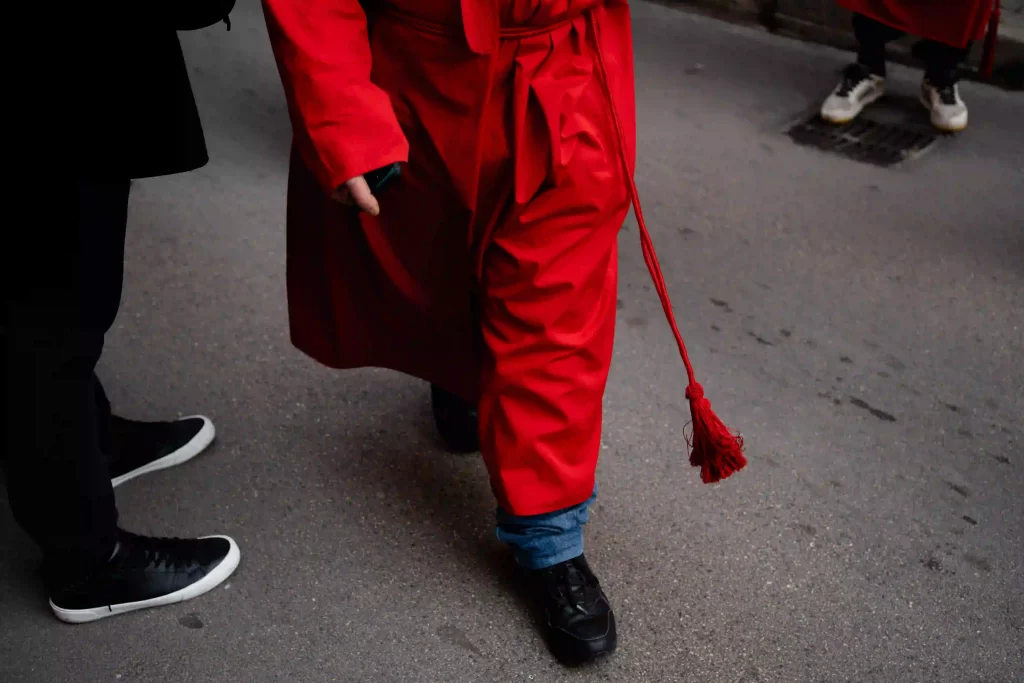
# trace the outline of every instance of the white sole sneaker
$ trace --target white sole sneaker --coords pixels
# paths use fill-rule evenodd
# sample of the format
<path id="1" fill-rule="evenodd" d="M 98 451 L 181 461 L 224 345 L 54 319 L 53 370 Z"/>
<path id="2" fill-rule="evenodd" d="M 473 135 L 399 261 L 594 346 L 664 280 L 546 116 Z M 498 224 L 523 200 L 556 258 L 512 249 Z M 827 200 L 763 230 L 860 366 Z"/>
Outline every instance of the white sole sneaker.
<path id="1" fill-rule="evenodd" d="M 824 121 L 838 125 L 848 124 L 858 117 L 863 111 L 867 107 L 886 95 L 886 82 L 884 78 L 873 76 L 865 78 L 848 96 L 842 96 L 838 94 L 842 86 L 836 88 L 823 103 L 820 109 L 820 116 Z"/>
<path id="2" fill-rule="evenodd" d="M 182 602 L 198 597 L 208 592 L 227 579 L 238 567 L 240 560 L 240 550 L 232 538 L 224 536 L 212 536 L 204 538 L 222 538 L 230 543 L 229 552 L 213 570 L 202 579 L 178 591 L 152 599 L 142 601 L 112 605 L 80 610 L 71 610 L 60 608 L 50 601 L 50 607 L 57 618 L 63 622 L 73 624 L 88 623 L 112 616 L 155 607 L 165 606 Z"/>
<path id="3" fill-rule="evenodd" d="M 932 126 L 943 132 L 950 133 L 956 133 L 964 131 L 968 126 L 968 115 L 966 111 L 960 116 L 957 116 L 949 120 L 943 120 L 941 116 L 938 116 L 927 97 L 922 93 L 920 99 L 921 105 L 931 113 L 930 119 Z"/>
<path id="4" fill-rule="evenodd" d="M 195 419 L 201 419 L 204 424 L 198 433 L 182 447 L 163 457 L 153 461 L 143 466 L 112 479 L 112 487 L 116 487 L 139 476 L 176 466 L 184 463 L 200 454 L 212 443 L 216 436 L 216 430 L 211 420 L 201 414 L 182 418 L 180 420 Z"/>

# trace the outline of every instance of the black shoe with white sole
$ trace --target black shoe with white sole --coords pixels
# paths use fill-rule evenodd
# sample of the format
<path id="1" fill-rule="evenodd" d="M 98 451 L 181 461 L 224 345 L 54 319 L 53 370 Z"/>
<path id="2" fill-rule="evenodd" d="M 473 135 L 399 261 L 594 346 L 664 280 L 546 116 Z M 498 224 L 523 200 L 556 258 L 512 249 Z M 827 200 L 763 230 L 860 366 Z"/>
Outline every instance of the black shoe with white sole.
<path id="1" fill-rule="evenodd" d="M 546 621 L 548 645 L 555 657 L 564 664 L 572 666 L 588 663 L 610 656 L 617 648 L 617 633 L 615 617 L 609 602 L 585 558 L 581 556 L 546 569 L 532 571 L 534 597 L 542 608 Z"/>
<path id="2" fill-rule="evenodd" d="M 138 476 L 181 464 L 195 457 L 208 447 L 215 437 L 215 427 L 208 418 L 201 416 L 188 417 L 169 422 L 140 422 L 112 416 L 110 424 L 110 446 L 111 450 L 110 471 L 112 485 L 116 487 Z"/>
<path id="3" fill-rule="evenodd" d="M 223 536 L 189 539 L 151 538 L 120 531 L 114 554 L 106 565 L 79 580 L 65 583 L 50 592 L 50 605 L 57 618 L 67 623 L 84 623 L 123 613 L 186 601 L 208 592 L 229 577 L 239 565 L 240 551 L 233 540 Z"/>

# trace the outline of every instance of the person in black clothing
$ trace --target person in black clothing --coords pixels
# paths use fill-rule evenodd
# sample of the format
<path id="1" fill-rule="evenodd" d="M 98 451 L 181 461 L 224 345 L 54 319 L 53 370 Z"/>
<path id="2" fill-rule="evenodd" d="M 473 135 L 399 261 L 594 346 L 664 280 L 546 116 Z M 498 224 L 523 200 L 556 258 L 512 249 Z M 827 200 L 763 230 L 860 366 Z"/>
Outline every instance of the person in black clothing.
<path id="1" fill-rule="evenodd" d="M 3 460 L 8 496 L 16 520 L 42 548 L 44 576 L 53 612 L 63 621 L 81 623 L 124 612 L 187 600 L 212 589 L 236 570 L 240 555 L 234 540 L 221 536 L 189 540 L 144 537 L 119 529 L 113 487 L 142 474 L 179 464 L 199 454 L 214 438 L 213 424 L 203 416 L 162 423 L 139 423 L 114 416 L 94 369 L 120 304 L 128 198 L 131 179 L 177 173 L 199 168 L 208 161 L 204 137 L 176 31 L 211 26 L 226 20 L 235 0 L 179 0 L 133 5 L 131 16 L 113 16 L 125 7 L 117 3 L 78 10 L 77 40 L 70 44 L 69 64 L 78 76 L 61 91 L 76 180 L 77 221 L 37 231 L 39 243 L 24 251 L 26 277 L 5 294 L 2 334 L 3 408 Z"/>
<path id="2" fill-rule="evenodd" d="M 857 61 L 846 68 L 839 83 L 821 106 L 821 117 L 827 121 L 838 124 L 850 123 L 868 106 L 886 94 L 886 46 L 904 35 L 904 31 L 860 13 L 854 13 L 852 23 L 858 46 Z M 958 70 L 969 54 L 972 43 L 959 47 L 925 38 L 914 52 L 925 61 L 925 73 L 921 86 L 920 101 L 929 112 L 932 125 L 945 132 L 960 132 L 968 126 L 968 109 L 960 95 Z"/>

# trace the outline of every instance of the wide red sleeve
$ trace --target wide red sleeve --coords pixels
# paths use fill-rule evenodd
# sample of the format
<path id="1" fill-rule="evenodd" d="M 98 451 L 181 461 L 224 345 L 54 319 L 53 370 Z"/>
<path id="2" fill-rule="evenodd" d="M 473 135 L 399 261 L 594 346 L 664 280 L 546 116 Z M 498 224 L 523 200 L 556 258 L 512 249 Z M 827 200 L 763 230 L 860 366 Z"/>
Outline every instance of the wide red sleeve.
<path id="1" fill-rule="evenodd" d="M 365 15 L 358 0 L 262 0 L 271 42 L 283 83 L 298 149 L 306 164 L 327 191 L 332 191 L 349 179 L 394 162 L 408 161 L 408 143 L 398 123 L 388 95 L 371 82 L 371 56 Z"/>

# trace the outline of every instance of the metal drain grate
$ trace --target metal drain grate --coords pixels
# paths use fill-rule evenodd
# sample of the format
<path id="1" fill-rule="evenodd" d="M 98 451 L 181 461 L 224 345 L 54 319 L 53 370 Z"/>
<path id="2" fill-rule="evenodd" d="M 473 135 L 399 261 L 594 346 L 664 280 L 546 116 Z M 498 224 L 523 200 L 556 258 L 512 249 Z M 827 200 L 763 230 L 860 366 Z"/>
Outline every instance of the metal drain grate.
<path id="1" fill-rule="evenodd" d="M 815 147 L 859 161 L 884 166 L 889 166 L 918 157 L 931 147 L 939 139 L 933 131 L 906 125 L 882 123 L 863 116 L 850 123 L 842 125 L 827 123 L 815 113 L 808 118 L 792 127 L 788 132 L 791 138 L 798 144 Z"/>

